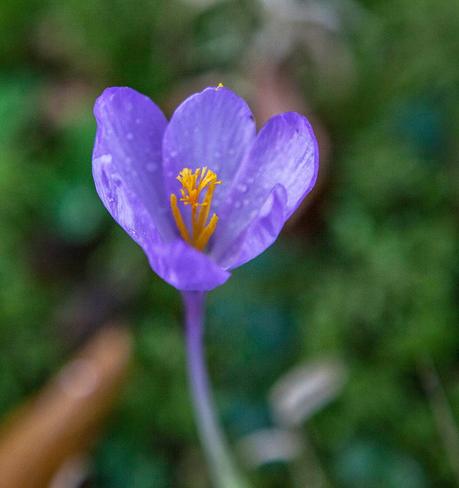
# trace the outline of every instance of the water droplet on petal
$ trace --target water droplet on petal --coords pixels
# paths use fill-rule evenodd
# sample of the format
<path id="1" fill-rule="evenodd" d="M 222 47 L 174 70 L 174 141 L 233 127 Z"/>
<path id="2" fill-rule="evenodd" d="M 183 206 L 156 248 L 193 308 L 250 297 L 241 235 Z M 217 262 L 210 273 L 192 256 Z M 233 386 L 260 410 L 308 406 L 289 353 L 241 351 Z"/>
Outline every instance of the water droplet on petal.
<path id="1" fill-rule="evenodd" d="M 234 205 L 235 208 L 237 209 L 241 207 L 241 202 L 238 200 L 237 200 Z"/>
<path id="2" fill-rule="evenodd" d="M 128 140 L 132 140 L 133 138 L 133 134 L 130 132 L 126 134 L 128 135 L 126 136 Z"/>
<path id="3" fill-rule="evenodd" d="M 248 188 L 246 184 L 240 183 L 242 184 L 239 184 L 237 188 L 238 188 L 238 190 L 242 193 L 246 192 Z"/>
<path id="4" fill-rule="evenodd" d="M 103 164 L 110 164 L 112 161 L 112 157 L 110 154 L 107 154 L 100 156 L 97 161 Z"/>
<path id="5" fill-rule="evenodd" d="M 157 169 L 157 165 L 154 163 L 148 163 L 146 166 L 147 171 L 152 172 L 153 172 Z"/>

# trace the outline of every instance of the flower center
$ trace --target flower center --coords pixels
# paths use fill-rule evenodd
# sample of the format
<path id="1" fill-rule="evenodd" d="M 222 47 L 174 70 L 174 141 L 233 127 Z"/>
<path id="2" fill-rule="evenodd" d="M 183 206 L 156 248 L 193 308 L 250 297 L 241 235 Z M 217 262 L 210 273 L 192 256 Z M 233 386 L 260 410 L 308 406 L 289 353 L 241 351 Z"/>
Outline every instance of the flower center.
<path id="1" fill-rule="evenodd" d="M 191 206 L 191 233 L 186 226 L 178 205 L 178 200 L 176 194 L 172 193 L 170 196 L 170 203 L 173 216 L 178 229 L 182 238 L 188 243 L 200 251 L 204 250 L 210 238 L 215 231 L 219 217 L 214 213 L 208 222 L 210 209 L 214 192 L 216 185 L 221 184 L 214 172 L 206 167 L 202 168 L 197 168 L 194 172 L 188 168 L 184 168 L 178 173 L 177 180 L 183 185 L 180 189 L 181 196 L 180 201 L 185 206 Z"/>

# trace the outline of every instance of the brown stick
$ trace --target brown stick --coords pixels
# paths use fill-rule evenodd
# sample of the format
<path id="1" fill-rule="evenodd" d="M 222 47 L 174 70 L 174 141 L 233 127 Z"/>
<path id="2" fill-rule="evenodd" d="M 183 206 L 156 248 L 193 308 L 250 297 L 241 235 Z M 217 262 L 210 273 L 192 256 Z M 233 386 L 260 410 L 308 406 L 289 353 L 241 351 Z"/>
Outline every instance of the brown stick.
<path id="1" fill-rule="evenodd" d="M 102 420 L 111 406 L 126 372 L 130 350 L 130 337 L 127 331 L 121 328 L 109 327 L 104 329 L 71 361 L 58 374 L 33 400 L 13 413 L 0 430 L 0 488 L 40 488 L 48 486 L 53 476 L 66 460 L 88 449 L 96 434 Z"/>

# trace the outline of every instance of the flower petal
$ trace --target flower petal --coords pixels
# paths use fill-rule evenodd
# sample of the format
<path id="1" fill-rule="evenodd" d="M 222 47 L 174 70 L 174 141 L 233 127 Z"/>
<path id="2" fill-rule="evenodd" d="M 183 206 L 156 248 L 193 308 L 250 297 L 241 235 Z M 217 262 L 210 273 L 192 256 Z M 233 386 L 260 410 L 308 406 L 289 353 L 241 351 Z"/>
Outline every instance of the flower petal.
<path id="1" fill-rule="evenodd" d="M 262 208 L 259 215 L 247 228 L 226 252 L 224 257 L 220 261 L 221 266 L 226 269 L 233 269 L 240 266 L 254 258 L 260 254 L 271 245 L 277 238 L 285 222 L 286 207 L 287 201 L 287 193 L 284 187 L 280 184 L 275 187 Z"/>
<path id="2" fill-rule="evenodd" d="M 128 202 L 142 204 L 143 210 L 150 215 L 150 221 L 164 239 L 172 239 L 175 233 L 168 209 L 168 201 L 165 195 L 162 168 L 162 140 L 167 121 L 159 108 L 147 97 L 130 88 L 114 87 L 105 90 L 97 100 L 94 109 L 97 125 L 96 141 L 93 154 L 93 168 L 94 176 L 100 178 L 96 183 L 96 187 L 106 207 L 126 230 L 124 223 Z M 114 203 L 105 199 L 114 191 L 111 183 L 105 192 L 103 187 L 106 182 L 103 173 L 108 178 L 113 178 L 123 186 L 123 194 L 130 195 L 123 204 L 124 210 L 121 214 L 118 209 L 113 215 Z M 137 207 L 131 209 L 132 213 L 137 213 Z M 115 208 L 121 204 L 119 198 Z"/>
<path id="3" fill-rule="evenodd" d="M 260 216 L 260 210 L 275 186 L 280 183 L 287 192 L 284 220 L 288 219 L 314 185 L 318 171 L 318 145 L 311 126 L 305 117 L 292 112 L 272 117 L 262 129 L 244 160 L 235 178 L 225 207 L 220 210 L 220 221 L 214 237 L 211 253 L 219 263 L 235 240 L 239 238 L 251 223 Z"/>
<path id="4" fill-rule="evenodd" d="M 93 175 L 97 192 L 102 201 L 109 212 L 112 216 L 129 235 L 133 239 L 145 250 L 151 245 L 151 241 L 161 239 L 153 222 L 152 217 L 138 197 L 131 185 L 127 184 L 121 177 L 117 167 L 113 162 L 113 157 L 109 154 L 105 154 L 93 159 Z"/>
<path id="5" fill-rule="evenodd" d="M 227 281 L 231 274 L 215 263 L 209 256 L 202 253 L 193 248 L 180 239 L 164 244 L 154 244 L 148 253 L 150 265 L 159 276 L 177 289 L 185 291 L 207 291 L 211 290 Z"/>
<path id="6" fill-rule="evenodd" d="M 181 290 L 210 290 L 222 284 L 229 278 L 230 274 L 215 263 L 209 256 L 197 251 L 178 239 L 165 243 L 155 227 L 151 216 L 137 196 L 131 189 L 120 177 L 116 167 L 112 163 L 111 155 L 104 155 L 94 160 L 93 172 L 98 194 L 113 217 L 142 248 L 147 256 L 151 267 L 158 275 L 173 286 Z"/>
<path id="7" fill-rule="evenodd" d="M 227 88 L 208 88 L 201 92 L 193 95 L 186 100 L 176 109 L 166 130 L 163 143 L 164 167 L 167 191 L 177 193 L 179 186 L 176 177 L 180 170 L 186 167 L 193 169 L 200 167 L 207 166 L 217 174 L 222 183 L 215 193 L 212 205 L 212 210 L 218 213 L 218 209 L 228 193 L 231 182 L 247 150 L 254 138 L 256 130 L 253 116 L 245 101 Z"/>

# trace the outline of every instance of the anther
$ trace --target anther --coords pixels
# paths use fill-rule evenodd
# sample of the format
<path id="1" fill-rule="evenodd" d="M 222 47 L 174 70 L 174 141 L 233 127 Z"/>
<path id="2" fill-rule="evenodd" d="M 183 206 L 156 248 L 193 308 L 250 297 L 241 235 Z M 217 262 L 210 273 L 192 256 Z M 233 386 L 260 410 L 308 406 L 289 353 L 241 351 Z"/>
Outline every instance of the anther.
<path id="1" fill-rule="evenodd" d="M 177 179 L 182 186 L 180 189 L 181 201 L 184 206 L 191 205 L 191 234 L 186 226 L 178 205 L 177 195 L 173 194 L 170 195 L 170 203 L 173 216 L 181 237 L 187 242 L 199 250 L 204 250 L 209 240 L 215 231 L 218 220 L 218 216 L 214 213 L 208 222 L 210 209 L 216 185 L 221 184 L 214 172 L 206 166 L 202 168 L 197 168 L 194 172 L 189 168 L 183 168 L 178 174 Z M 202 199 L 201 194 L 205 190 L 205 195 Z"/>

